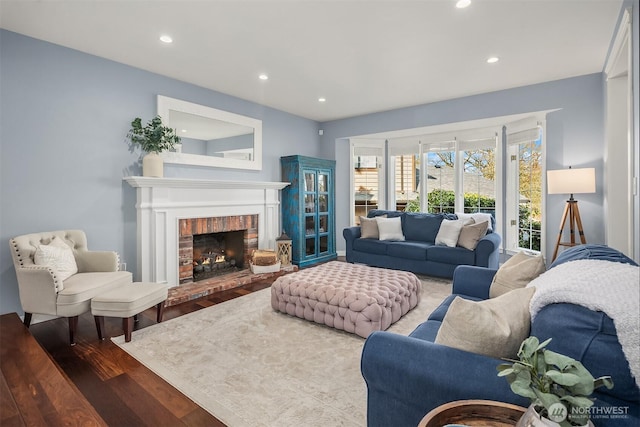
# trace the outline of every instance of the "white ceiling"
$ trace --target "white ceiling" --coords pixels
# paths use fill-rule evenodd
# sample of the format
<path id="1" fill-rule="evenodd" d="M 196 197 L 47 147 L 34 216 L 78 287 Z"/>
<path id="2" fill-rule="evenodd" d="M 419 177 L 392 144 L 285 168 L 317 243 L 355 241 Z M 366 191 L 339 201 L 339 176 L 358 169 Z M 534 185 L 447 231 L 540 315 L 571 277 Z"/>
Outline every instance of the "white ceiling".
<path id="1" fill-rule="evenodd" d="M 2 28 L 113 60 L 319 121 L 325 121 L 493 91 L 602 71 L 623 0 L 474 0 L 467 9 L 456 9 L 454 0 L 364 0 L 232 1 L 90 0 L 78 1 L 50 0 L 0 0 L 0 24 Z M 161 34 L 169 34 L 175 41 L 169 46 L 158 41 Z M 484 60 L 493 55 L 501 57 L 497 64 L 487 64 Z M 260 81 L 258 76 L 262 72 L 269 74 L 269 81 Z M 318 103 L 318 97 L 326 97 L 326 103 Z"/>

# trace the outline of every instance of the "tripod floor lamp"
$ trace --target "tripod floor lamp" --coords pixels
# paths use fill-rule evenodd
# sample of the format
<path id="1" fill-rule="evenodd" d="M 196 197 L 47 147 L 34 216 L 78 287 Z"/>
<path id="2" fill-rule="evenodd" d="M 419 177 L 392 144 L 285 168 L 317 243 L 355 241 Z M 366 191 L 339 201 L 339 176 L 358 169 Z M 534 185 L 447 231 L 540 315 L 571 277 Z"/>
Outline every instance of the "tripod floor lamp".
<path id="1" fill-rule="evenodd" d="M 584 233 L 578 205 L 578 201 L 574 199 L 573 195 L 580 193 L 595 193 L 595 168 L 584 168 L 570 169 L 547 171 L 547 178 L 548 194 L 570 194 L 570 197 L 566 204 L 562 217 L 554 252 L 552 262 L 556 259 L 558 252 L 560 246 L 574 246 L 580 243 L 576 243 L 576 227 L 582 245 L 586 243 L 586 239 Z M 568 242 L 563 242 L 562 239 L 567 219 L 569 219 L 569 228 L 570 238 Z"/>

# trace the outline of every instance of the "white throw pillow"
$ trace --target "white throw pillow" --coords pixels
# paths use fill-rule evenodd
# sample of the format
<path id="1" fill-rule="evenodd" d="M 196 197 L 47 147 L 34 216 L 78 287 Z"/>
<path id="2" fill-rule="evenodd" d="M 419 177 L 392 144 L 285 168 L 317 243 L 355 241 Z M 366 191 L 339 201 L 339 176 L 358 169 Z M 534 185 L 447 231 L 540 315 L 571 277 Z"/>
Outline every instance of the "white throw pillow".
<path id="1" fill-rule="evenodd" d="M 491 220 L 492 218 L 491 214 L 485 213 L 463 213 L 455 212 L 456 216 L 460 219 L 468 220 L 473 219 L 475 223 L 480 223 L 488 220 L 488 231 L 492 231 L 492 224 Z M 467 222 L 465 225 L 469 225 Z"/>
<path id="2" fill-rule="evenodd" d="M 465 223 L 466 219 L 451 220 L 443 219 L 436 237 L 435 242 L 436 245 L 445 245 L 449 247 L 456 247 L 461 230 Z"/>
<path id="3" fill-rule="evenodd" d="M 38 245 L 34 255 L 34 263 L 37 265 L 41 265 L 48 266 L 55 269 L 62 281 L 77 273 L 78 269 L 72 249 L 59 237 L 54 237 L 48 245 Z"/>
<path id="4" fill-rule="evenodd" d="M 379 235 L 379 240 L 389 240 L 404 241 L 405 239 L 402 231 L 401 218 L 399 217 L 389 218 L 375 217 L 376 221 L 378 225 Z"/>

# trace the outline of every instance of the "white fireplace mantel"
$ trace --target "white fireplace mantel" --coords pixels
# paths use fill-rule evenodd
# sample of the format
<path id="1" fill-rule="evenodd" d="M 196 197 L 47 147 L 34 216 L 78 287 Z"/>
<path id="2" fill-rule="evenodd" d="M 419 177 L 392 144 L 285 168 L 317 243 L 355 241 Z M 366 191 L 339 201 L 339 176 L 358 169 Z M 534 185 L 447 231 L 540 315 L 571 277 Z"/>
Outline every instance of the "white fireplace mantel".
<path id="1" fill-rule="evenodd" d="M 122 179 L 137 190 L 137 278 L 142 281 L 165 283 L 170 287 L 177 286 L 179 282 L 178 259 L 178 220 L 186 218 L 195 218 L 258 214 L 258 247 L 262 249 L 275 248 L 275 241 L 280 232 L 279 199 L 279 191 L 290 183 L 283 182 L 230 181 L 130 176 Z"/>

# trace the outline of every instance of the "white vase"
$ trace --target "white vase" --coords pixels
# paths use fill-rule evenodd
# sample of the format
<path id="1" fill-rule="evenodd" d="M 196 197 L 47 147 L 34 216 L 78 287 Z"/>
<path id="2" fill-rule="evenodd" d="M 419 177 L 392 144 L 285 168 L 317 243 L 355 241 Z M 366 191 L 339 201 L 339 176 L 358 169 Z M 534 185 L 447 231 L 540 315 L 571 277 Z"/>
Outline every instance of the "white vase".
<path id="1" fill-rule="evenodd" d="M 142 167 L 143 171 L 143 176 L 148 177 L 163 177 L 163 161 L 158 153 L 149 153 L 143 157 Z"/>

